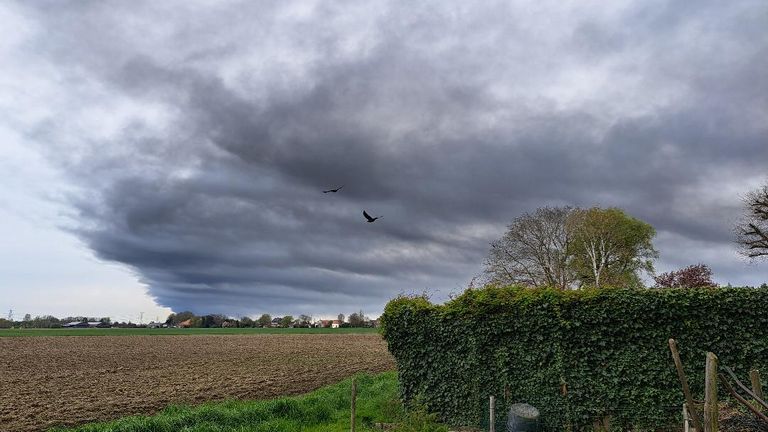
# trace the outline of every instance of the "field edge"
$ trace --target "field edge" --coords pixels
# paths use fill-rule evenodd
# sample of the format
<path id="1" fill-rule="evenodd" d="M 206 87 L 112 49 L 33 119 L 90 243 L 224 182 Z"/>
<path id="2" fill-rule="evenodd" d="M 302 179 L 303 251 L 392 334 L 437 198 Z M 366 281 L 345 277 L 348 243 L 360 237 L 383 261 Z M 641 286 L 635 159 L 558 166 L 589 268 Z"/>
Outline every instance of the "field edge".
<path id="1" fill-rule="evenodd" d="M 360 373 L 341 381 L 298 396 L 290 396 L 261 400 L 230 400 L 204 403 L 199 405 L 170 405 L 154 415 L 133 415 L 106 422 L 89 423 L 74 427 L 53 427 L 49 432 L 168 432 L 182 430 L 188 432 L 235 431 L 242 432 L 292 432 L 296 431 L 315 432 L 340 432 L 349 430 L 352 378 L 357 382 L 357 431 L 374 431 L 374 423 L 391 423 L 403 418 L 404 411 L 399 402 L 399 386 L 396 370 L 374 374 Z"/>
<path id="2" fill-rule="evenodd" d="M 379 328 L 245 328 L 167 328 L 163 329 L 135 328 L 96 328 L 92 329 L 0 329 L 0 337 L 39 337 L 62 336 L 168 336 L 191 335 L 252 335 L 333 334 L 347 335 L 352 334 L 372 334 L 379 333 Z"/>

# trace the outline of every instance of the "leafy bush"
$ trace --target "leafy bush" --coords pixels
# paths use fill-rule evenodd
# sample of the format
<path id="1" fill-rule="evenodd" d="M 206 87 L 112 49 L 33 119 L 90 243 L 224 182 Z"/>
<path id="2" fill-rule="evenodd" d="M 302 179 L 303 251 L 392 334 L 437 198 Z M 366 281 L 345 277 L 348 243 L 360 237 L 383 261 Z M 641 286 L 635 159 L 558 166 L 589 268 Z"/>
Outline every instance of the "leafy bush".
<path id="1" fill-rule="evenodd" d="M 402 396 L 407 402 L 419 397 L 430 411 L 439 413 L 442 419 L 452 424 L 479 425 L 487 408 L 487 396 L 497 395 L 499 421 L 506 415 L 505 408 L 516 402 L 526 402 L 540 408 L 542 425 L 548 430 L 579 429 L 591 426 L 594 420 L 610 414 L 613 427 L 651 429 L 676 424 L 683 398 L 667 344 L 670 337 L 677 339 L 692 389 L 701 398 L 703 394 L 703 373 L 706 351 L 716 352 L 721 362 L 745 376 L 750 367 L 768 369 L 768 288 L 717 288 L 650 290 L 611 289 L 568 291 L 511 287 L 487 287 L 479 290 L 472 289 L 443 305 L 433 305 L 425 297 L 399 297 L 389 302 L 382 317 L 382 332 L 398 365 Z"/>

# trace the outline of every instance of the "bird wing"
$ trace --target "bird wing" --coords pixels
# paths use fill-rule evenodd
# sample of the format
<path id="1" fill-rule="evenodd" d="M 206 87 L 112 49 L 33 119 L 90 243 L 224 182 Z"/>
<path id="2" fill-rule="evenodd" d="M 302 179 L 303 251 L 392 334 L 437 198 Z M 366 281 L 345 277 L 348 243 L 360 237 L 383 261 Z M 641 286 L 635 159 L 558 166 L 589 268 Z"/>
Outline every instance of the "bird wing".
<path id="1" fill-rule="evenodd" d="M 336 189 L 337 192 L 343 188 L 345 186 L 344 185 L 340 186 L 340 187 Z"/>
<path id="2" fill-rule="evenodd" d="M 364 210 L 363 209 L 363 214 L 366 219 L 370 221 L 374 219 Z"/>

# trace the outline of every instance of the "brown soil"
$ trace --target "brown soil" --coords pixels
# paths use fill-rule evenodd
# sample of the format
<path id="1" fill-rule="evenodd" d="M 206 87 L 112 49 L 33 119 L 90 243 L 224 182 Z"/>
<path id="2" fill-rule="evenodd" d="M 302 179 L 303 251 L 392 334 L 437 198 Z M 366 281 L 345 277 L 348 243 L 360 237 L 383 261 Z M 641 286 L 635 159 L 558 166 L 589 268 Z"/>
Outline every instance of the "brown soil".
<path id="1" fill-rule="evenodd" d="M 357 372 L 379 372 L 394 369 L 394 363 L 380 335 L 359 335 L 133 336 L 30 337 L 0 338 L 0 430 L 4 432 L 37 431 L 56 425 L 74 425 L 91 421 L 102 421 L 133 414 L 153 413 L 170 404 L 198 404 L 206 401 L 229 399 L 260 399 L 299 394 L 339 381 Z"/>

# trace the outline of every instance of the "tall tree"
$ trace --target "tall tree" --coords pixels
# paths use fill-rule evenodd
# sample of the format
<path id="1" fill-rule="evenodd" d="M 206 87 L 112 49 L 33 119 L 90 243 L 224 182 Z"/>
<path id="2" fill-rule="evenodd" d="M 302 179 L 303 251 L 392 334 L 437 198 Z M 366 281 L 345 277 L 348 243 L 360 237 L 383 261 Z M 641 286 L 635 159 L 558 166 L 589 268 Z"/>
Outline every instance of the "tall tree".
<path id="1" fill-rule="evenodd" d="M 221 327 L 222 325 L 227 319 L 226 315 L 216 314 L 210 314 L 202 317 L 202 327 L 208 328 L 215 327 Z"/>
<path id="2" fill-rule="evenodd" d="M 363 327 L 365 322 L 365 317 L 362 310 L 360 310 L 360 311 L 356 313 L 352 313 L 349 317 L 349 321 L 350 327 Z"/>
<path id="3" fill-rule="evenodd" d="M 653 273 L 653 260 L 658 257 L 658 252 L 653 248 L 652 239 L 655 235 L 655 229 L 650 225 L 626 214 L 623 210 L 616 208 L 602 209 L 597 207 L 584 210 L 575 210 L 569 217 L 568 226 L 573 238 L 571 267 L 577 272 L 582 285 L 592 285 L 598 287 L 605 285 L 640 286 L 640 271 Z"/>
<path id="4" fill-rule="evenodd" d="M 501 239 L 491 243 L 491 249 L 485 264 L 485 273 L 489 282 L 502 285 L 518 284 L 529 286 L 548 286 L 567 289 L 574 284 L 576 275 L 570 264 L 570 254 L 571 234 L 567 222 L 575 210 L 570 207 L 543 207 L 532 213 L 525 213 L 512 222 Z"/>
<path id="5" fill-rule="evenodd" d="M 308 326 L 311 324 L 312 318 L 311 316 L 305 314 L 301 314 L 299 317 L 299 324 L 304 327 L 304 326 Z"/>
<path id="6" fill-rule="evenodd" d="M 177 325 L 182 322 L 189 320 L 195 317 L 194 313 L 190 311 L 183 311 L 178 313 L 169 315 L 168 319 L 165 321 L 170 325 Z"/>
<path id="7" fill-rule="evenodd" d="M 39 328 L 51 328 L 56 326 L 60 326 L 60 321 L 56 317 L 49 315 L 45 315 L 43 316 L 39 316 L 35 317 L 32 321 L 32 327 Z"/>
<path id="8" fill-rule="evenodd" d="M 267 314 L 262 314 L 258 319 L 257 321 L 259 326 L 262 327 L 269 327 L 271 324 L 272 319 L 271 315 Z"/>
<path id="9" fill-rule="evenodd" d="M 741 223 L 736 226 L 737 242 L 741 247 L 741 253 L 746 256 L 753 259 L 768 257 L 768 182 L 758 189 L 747 194 L 744 200 L 746 209 L 744 217 Z"/>
<path id="10" fill-rule="evenodd" d="M 281 319 L 280 324 L 281 327 L 286 328 L 290 327 L 293 324 L 294 320 L 293 316 L 289 315 L 286 315 Z"/>
<path id="11" fill-rule="evenodd" d="M 656 288 L 677 288 L 681 287 L 688 288 L 711 287 L 716 287 L 717 285 L 712 279 L 712 270 L 706 264 L 697 264 L 688 266 L 679 270 L 663 273 L 655 277 Z"/>

